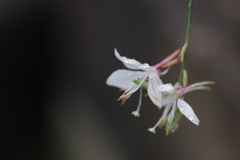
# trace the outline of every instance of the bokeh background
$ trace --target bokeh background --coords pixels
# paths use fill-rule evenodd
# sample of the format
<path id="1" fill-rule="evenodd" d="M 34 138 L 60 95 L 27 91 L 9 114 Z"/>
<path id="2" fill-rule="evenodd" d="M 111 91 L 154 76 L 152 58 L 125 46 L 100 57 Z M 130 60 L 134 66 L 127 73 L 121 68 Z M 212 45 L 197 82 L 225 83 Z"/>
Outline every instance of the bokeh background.
<path id="1" fill-rule="evenodd" d="M 177 159 L 192 160 L 240 160 L 240 100 L 239 96 L 240 80 L 240 0 L 208 0 L 194 1 L 193 12 L 193 22 L 189 49 L 187 57 L 187 66 L 190 83 L 208 80 L 212 80 L 216 83 L 212 88 L 212 92 L 204 91 L 193 92 L 183 97 L 190 104 L 201 121 L 198 127 L 194 125 L 186 119 L 182 119 L 179 129 L 173 134 L 165 136 L 165 129 L 158 129 L 155 135 L 146 130 L 156 123 L 162 112 L 157 109 L 148 98 L 144 98 L 140 118 L 134 118 L 130 112 L 136 109 L 138 98 L 138 93 L 134 94 L 123 107 L 116 101 L 120 94 L 116 88 L 106 86 L 105 80 L 113 71 L 125 67 L 114 57 L 113 49 L 117 48 L 120 54 L 152 65 L 157 63 L 184 44 L 187 20 L 188 0 L 170 0 L 166 1 L 158 0 L 57 0 L 0 0 L 0 42 L 1 98 L 1 142 L 2 148 L 1 159 L 48 160 L 153 160 L 160 159 L 173 160 Z M 165 83 L 175 83 L 178 78 L 180 64 L 170 69 L 169 73 L 162 78 Z"/>

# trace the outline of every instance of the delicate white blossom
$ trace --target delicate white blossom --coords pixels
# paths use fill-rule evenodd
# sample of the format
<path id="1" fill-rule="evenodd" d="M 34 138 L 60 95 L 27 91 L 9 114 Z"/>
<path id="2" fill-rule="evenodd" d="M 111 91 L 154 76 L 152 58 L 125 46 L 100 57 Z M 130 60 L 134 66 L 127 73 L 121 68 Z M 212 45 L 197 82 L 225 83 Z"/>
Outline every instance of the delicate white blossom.
<path id="1" fill-rule="evenodd" d="M 135 71 L 127 70 L 123 69 L 114 71 L 108 78 L 106 82 L 107 85 L 116 87 L 121 89 L 125 91 L 124 92 L 120 97 L 118 100 L 122 100 L 122 104 L 135 92 L 142 86 L 144 82 L 148 81 L 148 85 L 147 88 L 148 94 L 153 103 L 160 109 L 162 105 L 162 97 L 161 92 L 156 87 L 162 85 L 162 81 L 159 79 L 158 70 L 157 70 L 153 67 L 149 66 L 149 64 L 145 63 L 143 64 L 138 61 L 134 59 L 130 59 L 126 57 L 120 55 L 116 49 L 115 50 L 115 55 L 128 69 L 137 70 L 142 70 L 140 71 Z M 142 91 L 140 91 L 140 98 L 138 107 L 139 108 L 135 111 L 131 113 L 135 116 L 140 116 L 139 112 L 141 103 Z M 133 80 L 138 80 L 138 84 L 133 82 Z"/>
<path id="2" fill-rule="evenodd" d="M 155 130 L 157 126 L 162 126 L 164 122 L 165 124 L 166 122 L 166 131 L 168 135 L 169 130 L 174 129 L 177 127 L 178 123 L 179 120 L 181 115 L 180 115 L 179 111 L 187 118 L 193 123 L 198 126 L 200 121 L 189 104 L 182 99 L 182 96 L 187 93 L 196 90 L 207 90 L 211 89 L 207 86 L 203 86 L 209 84 L 213 84 L 213 82 L 207 81 L 205 82 L 197 83 L 184 88 L 180 86 L 174 87 L 170 84 L 165 84 L 157 87 L 162 92 L 163 98 L 163 105 L 164 109 L 163 113 L 161 117 L 154 127 L 148 129 L 150 132 L 155 133 Z M 172 125 L 172 123 L 175 117 L 177 117 L 174 125 Z M 178 114 L 178 116 L 175 115 Z"/>

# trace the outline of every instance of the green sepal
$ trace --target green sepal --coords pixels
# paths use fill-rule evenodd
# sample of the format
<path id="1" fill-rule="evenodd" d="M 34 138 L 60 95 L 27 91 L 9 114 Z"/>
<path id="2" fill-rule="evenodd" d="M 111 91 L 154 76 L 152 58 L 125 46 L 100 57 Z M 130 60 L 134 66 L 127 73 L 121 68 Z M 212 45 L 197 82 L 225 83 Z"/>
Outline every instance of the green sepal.
<path id="1" fill-rule="evenodd" d="M 182 115 L 179 111 L 175 111 L 179 113 L 175 113 L 175 115 L 172 122 L 171 126 L 169 130 L 169 133 L 173 133 L 178 129 L 179 125 Z"/>
<path id="2" fill-rule="evenodd" d="M 142 87 L 147 88 L 148 84 L 148 82 L 143 82 L 141 86 Z M 140 83 L 141 82 L 137 80 L 133 80 L 134 83 L 139 85 Z"/>
<path id="3" fill-rule="evenodd" d="M 181 112 L 177 109 L 176 109 L 174 118 L 173 119 L 169 129 L 168 133 L 173 133 L 178 129 L 180 121 L 182 116 Z M 160 128 L 163 127 L 167 127 L 168 125 L 168 117 L 166 117 L 163 121 L 163 122 Z"/>

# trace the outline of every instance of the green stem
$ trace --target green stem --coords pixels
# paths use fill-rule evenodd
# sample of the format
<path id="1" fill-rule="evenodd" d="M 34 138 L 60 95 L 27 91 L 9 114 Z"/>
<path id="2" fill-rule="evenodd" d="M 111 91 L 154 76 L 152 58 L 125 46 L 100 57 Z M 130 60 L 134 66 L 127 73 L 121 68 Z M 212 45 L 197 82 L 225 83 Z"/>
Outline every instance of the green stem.
<path id="1" fill-rule="evenodd" d="M 189 2 L 188 9 L 189 7 L 188 18 L 187 30 L 186 37 L 186 43 L 188 43 L 189 42 L 190 32 L 192 21 L 192 6 L 193 0 L 190 0 Z"/>
<path id="2" fill-rule="evenodd" d="M 182 85 L 183 77 L 183 72 L 185 68 L 186 64 L 186 53 L 188 48 L 188 44 L 190 35 L 190 31 L 192 22 L 192 6 L 193 0 L 189 0 L 189 2 L 188 9 L 189 7 L 188 16 L 188 20 L 187 27 L 186 38 L 184 46 L 182 48 L 182 57 L 181 61 L 182 63 L 180 71 L 179 80 L 180 85 Z"/>

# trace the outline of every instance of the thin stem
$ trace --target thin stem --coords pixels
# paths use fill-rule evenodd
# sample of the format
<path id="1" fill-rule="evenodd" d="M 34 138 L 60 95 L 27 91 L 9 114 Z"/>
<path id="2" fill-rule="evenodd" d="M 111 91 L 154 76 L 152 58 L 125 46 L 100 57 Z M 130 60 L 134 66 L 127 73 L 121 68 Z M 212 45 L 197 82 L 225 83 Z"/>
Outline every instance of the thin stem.
<path id="1" fill-rule="evenodd" d="M 185 68 L 186 64 L 186 53 L 188 48 L 188 44 L 190 35 L 190 31 L 192 22 L 192 6 L 193 0 L 189 0 L 189 2 L 188 9 L 189 7 L 188 16 L 188 20 L 187 27 L 186 38 L 184 46 L 182 48 L 182 64 L 179 77 L 179 82 L 181 86 L 182 84 L 183 76 L 183 72 Z"/>
<path id="2" fill-rule="evenodd" d="M 192 22 L 192 6 L 193 0 L 190 0 L 189 2 L 188 9 L 189 7 L 188 20 L 187 28 L 186 39 L 186 43 L 188 43 L 190 35 L 190 31 Z"/>

